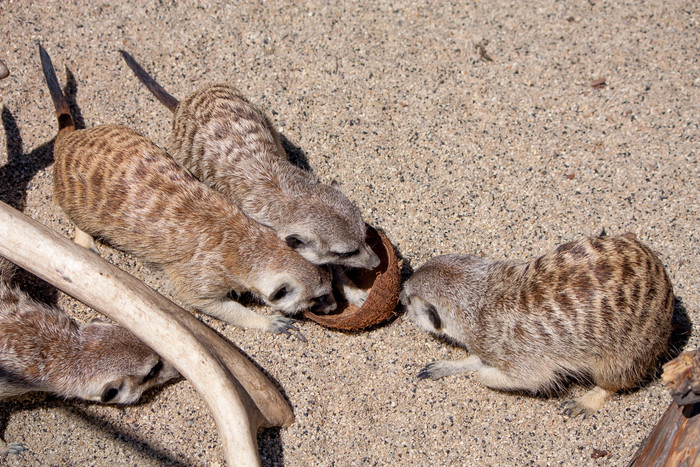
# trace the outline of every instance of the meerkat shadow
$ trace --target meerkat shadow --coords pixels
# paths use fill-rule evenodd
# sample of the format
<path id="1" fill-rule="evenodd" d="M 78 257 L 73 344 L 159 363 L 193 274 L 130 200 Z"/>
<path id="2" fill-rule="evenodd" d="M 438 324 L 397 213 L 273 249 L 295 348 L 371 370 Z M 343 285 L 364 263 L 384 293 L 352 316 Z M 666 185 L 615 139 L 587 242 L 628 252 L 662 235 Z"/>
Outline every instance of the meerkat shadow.
<path id="1" fill-rule="evenodd" d="M 672 332 L 668 341 L 668 350 L 667 355 L 663 358 L 661 363 L 665 363 L 677 357 L 683 350 L 686 346 L 692 334 L 692 323 L 681 298 L 675 295 L 674 300 L 674 305 L 672 319 Z"/>
<path id="2" fill-rule="evenodd" d="M 289 162 L 299 168 L 308 172 L 313 172 L 313 170 L 309 163 L 306 153 L 299 147 L 293 143 L 283 134 L 279 133 L 281 144 L 286 153 Z"/>
<path id="3" fill-rule="evenodd" d="M 75 129 L 84 129 L 86 128 L 84 119 L 81 110 L 78 105 L 76 99 L 78 86 L 76 78 L 70 69 L 66 65 L 66 83 L 64 87 L 64 95 L 75 124 Z"/>
<path id="4" fill-rule="evenodd" d="M 31 180 L 54 162 L 54 138 L 27 153 L 24 152 L 23 143 L 19 126 L 14 116 L 10 110 L 3 106 L 1 115 L 7 143 L 7 163 L 0 168 L 0 200 L 22 212 L 26 206 L 26 198 Z M 51 285 L 18 267 L 12 281 L 22 290 L 27 293 L 34 299 L 48 305 L 56 305 L 59 292 Z M 64 94 L 75 123 L 76 128 L 85 128 L 84 119 L 76 101 L 77 89 L 77 81 L 73 73 L 66 66 L 66 83 L 64 87 Z"/>
<path id="5" fill-rule="evenodd" d="M 2 122 L 6 137 L 7 155 L 7 162 L 0 169 L 0 200 L 20 211 L 24 211 L 26 204 L 26 198 L 31 180 L 40 172 L 53 163 L 53 140 L 43 144 L 28 153 L 24 152 L 23 144 L 20 129 L 14 116 L 10 110 L 3 106 L 1 113 Z M 38 301 L 50 305 L 56 305 L 58 294 L 56 289 L 44 281 L 20 268 L 17 268 L 12 280 L 18 287 Z"/>

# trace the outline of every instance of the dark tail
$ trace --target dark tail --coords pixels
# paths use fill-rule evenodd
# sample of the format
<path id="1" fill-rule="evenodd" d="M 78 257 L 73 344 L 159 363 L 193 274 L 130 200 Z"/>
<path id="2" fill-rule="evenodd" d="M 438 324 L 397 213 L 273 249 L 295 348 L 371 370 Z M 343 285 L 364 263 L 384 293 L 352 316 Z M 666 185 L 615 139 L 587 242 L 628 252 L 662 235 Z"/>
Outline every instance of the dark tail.
<path id="1" fill-rule="evenodd" d="M 39 44 L 40 57 L 44 75 L 52 99 L 55 106 L 59 129 L 59 132 L 64 129 L 75 130 L 75 125 L 68 104 L 58 82 L 50 57 L 43 47 Z"/>
<path id="2" fill-rule="evenodd" d="M 162 103 L 174 114 L 179 101 L 171 95 L 152 78 L 134 59 L 130 54 L 123 50 L 119 50 L 128 65 L 132 70 L 136 76 L 156 97 Z"/>

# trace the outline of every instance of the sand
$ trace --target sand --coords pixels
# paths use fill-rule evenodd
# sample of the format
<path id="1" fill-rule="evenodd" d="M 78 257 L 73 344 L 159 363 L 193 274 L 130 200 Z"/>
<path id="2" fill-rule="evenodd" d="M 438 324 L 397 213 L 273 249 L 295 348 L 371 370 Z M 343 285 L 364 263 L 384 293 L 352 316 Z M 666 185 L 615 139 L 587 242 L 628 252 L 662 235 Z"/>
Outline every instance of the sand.
<path id="1" fill-rule="evenodd" d="M 39 64 L 37 41 L 48 50 L 64 84 L 66 66 L 76 79 L 75 99 L 85 124 L 124 123 L 165 147 L 172 117 L 135 79 L 116 50 L 125 49 L 180 99 L 206 82 L 231 82 L 267 112 L 294 149 L 324 182 L 336 180 L 370 223 L 384 230 L 411 269 L 440 253 L 471 253 L 494 258 L 531 259 L 563 242 L 602 232 L 621 234 L 631 230 L 661 256 L 689 321 L 700 320 L 700 216 L 699 202 L 700 40 L 698 2 L 416 2 L 206 2 L 0 2 L 0 56 L 12 73 L 0 83 L 3 128 L 0 135 L 0 198 L 57 231 L 72 237 L 73 225 L 52 200 L 51 143 L 57 128 Z M 308 342 L 236 328 L 204 316 L 200 317 L 258 363 L 281 386 L 293 407 L 297 421 L 289 428 L 262 431 L 258 439 L 263 465 L 625 465 L 671 401 L 659 380 L 610 402 L 595 417 L 572 419 L 562 414 L 561 403 L 587 389 L 576 384 L 558 398 L 538 398 L 492 391 L 465 375 L 437 381 L 416 381 L 419 370 L 432 360 L 463 357 L 465 353 L 433 338 L 402 318 L 366 333 L 337 333 L 305 320 L 300 326 Z M 0 433 L 5 440 L 25 443 L 29 450 L 1 460 L 8 465 L 217 465 L 225 462 L 213 418 L 190 384 L 185 380 L 152 392 L 136 407 L 109 407 L 37 394 L 13 398 L 0 405 Z M 162 275 L 131 256 L 103 246 L 102 256 L 168 295 Z M 25 287 L 83 321 L 98 314 L 64 295 L 30 280 Z M 691 334 L 685 348 L 697 348 L 700 340 Z"/>

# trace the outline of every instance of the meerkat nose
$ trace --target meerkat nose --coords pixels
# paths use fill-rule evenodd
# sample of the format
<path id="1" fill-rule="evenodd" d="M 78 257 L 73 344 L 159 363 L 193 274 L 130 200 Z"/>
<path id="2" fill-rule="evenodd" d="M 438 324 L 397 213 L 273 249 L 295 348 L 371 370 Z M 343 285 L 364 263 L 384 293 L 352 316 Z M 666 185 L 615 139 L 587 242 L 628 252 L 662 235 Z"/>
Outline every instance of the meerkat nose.
<path id="1" fill-rule="evenodd" d="M 404 291 L 406 290 L 402 290 L 400 293 L 399 298 L 400 301 L 404 307 L 406 307 L 410 305 L 410 298 L 406 292 Z"/>

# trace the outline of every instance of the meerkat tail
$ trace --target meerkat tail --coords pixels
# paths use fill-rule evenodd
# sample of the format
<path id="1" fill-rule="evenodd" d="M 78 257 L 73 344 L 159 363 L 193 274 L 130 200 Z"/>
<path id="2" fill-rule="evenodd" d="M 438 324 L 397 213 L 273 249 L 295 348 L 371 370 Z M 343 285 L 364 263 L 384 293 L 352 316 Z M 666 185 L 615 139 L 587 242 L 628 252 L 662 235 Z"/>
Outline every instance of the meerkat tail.
<path id="1" fill-rule="evenodd" d="M 179 102 L 175 97 L 171 95 L 150 76 L 134 59 L 129 53 L 123 50 L 119 50 L 127 64 L 132 70 L 136 76 L 155 96 L 159 101 L 167 107 L 170 111 L 174 113 Z"/>
<path id="2" fill-rule="evenodd" d="M 68 104 L 58 82 L 53 65 L 49 56 L 45 49 L 39 44 L 40 56 L 42 67 L 46 82 L 48 86 L 50 94 L 55 106 L 59 128 L 59 132 L 64 129 L 75 130 L 75 125 Z"/>

